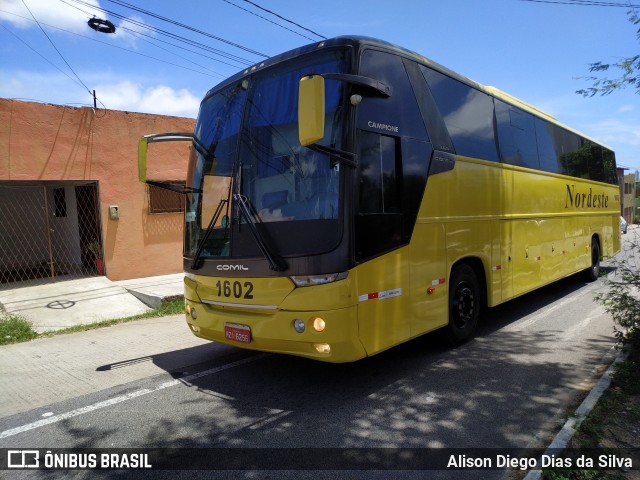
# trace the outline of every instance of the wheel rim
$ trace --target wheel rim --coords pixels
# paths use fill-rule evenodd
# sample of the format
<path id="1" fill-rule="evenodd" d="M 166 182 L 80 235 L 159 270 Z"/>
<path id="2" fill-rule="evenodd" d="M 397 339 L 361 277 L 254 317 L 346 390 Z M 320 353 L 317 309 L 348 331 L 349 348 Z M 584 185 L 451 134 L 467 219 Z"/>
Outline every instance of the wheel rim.
<path id="1" fill-rule="evenodd" d="M 468 284 L 462 283 L 458 285 L 453 298 L 452 306 L 453 322 L 456 328 L 463 329 L 472 321 L 475 311 L 475 296 L 473 291 Z"/>

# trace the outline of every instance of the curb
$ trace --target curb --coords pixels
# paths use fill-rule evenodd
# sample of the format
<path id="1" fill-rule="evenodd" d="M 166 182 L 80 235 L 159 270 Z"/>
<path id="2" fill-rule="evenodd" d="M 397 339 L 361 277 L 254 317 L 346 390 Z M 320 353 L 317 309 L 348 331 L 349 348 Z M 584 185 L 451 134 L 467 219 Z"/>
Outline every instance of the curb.
<path id="1" fill-rule="evenodd" d="M 163 303 L 184 298 L 184 295 L 168 295 L 162 296 L 153 294 L 149 294 L 127 288 L 128 292 L 146 305 L 151 308 L 156 308 L 160 307 Z"/>
<path id="2" fill-rule="evenodd" d="M 574 416 L 568 419 L 560 431 L 545 451 L 545 455 L 556 455 L 566 448 L 582 422 L 589 414 L 593 409 L 604 392 L 609 388 L 614 372 L 615 366 L 626 359 L 629 353 L 623 350 L 617 356 L 588 395 L 576 410 Z M 523 480 L 540 480 L 542 475 L 542 470 L 536 469 L 528 472 Z"/>

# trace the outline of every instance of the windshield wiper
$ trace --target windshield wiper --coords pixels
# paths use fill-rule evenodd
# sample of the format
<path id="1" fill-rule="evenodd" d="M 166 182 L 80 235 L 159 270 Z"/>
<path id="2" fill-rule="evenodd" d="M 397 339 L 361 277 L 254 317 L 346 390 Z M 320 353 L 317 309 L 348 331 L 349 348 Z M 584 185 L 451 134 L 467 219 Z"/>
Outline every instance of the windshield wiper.
<path id="1" fill-rule="evenodd" d="M 200 261 L 200 258 L 205 245 L 214 229 L 214 227 L 223 210 L 224 206 L 228 204 L 228 199 L 223 198 L 220 201 L 213 215 L 211 220 L 208 225 L 204 235 L 198 244 L 191 266 L 191 269 L 194 270 L 200 269 L 202 265 Z"/>
<path id="2" fill-rule="evenodd" d="M 242 213 L 247 218 L 247 223 L 253 235 L 260 250 L 269 263 L 271 270 L 276 271 L 284 271 L 288 269 L 288 265 L 284 259 L 274 254 L 274 250 L 269 244 L 267 238 L 261 234 L 258 228 L 257 213 L 255 209 L 246 196 L 239 194 L 233 194 L 233 198 L 235 202 L 239 207 Z"/>

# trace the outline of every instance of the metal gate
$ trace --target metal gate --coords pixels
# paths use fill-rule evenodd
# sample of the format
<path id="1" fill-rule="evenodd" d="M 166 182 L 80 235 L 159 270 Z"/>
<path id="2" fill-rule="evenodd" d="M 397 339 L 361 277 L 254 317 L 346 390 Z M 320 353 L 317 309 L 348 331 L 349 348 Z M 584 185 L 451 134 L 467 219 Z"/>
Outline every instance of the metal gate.
<path id="1" fill-rule="evenodd" d="M 100 224 L 98 182 L 36 182 L 0 181 L 0 287 L 17 282 L 35 279 L 58 280 L 100 275 L 104 275 L 103 250 Z"/>

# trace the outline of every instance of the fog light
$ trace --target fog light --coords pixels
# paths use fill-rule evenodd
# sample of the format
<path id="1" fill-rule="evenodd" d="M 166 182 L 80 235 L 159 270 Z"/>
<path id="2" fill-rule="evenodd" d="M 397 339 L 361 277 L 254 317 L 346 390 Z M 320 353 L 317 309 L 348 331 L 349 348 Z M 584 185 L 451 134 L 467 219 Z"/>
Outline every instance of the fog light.
<path id="1" fill-rule="evenodd" d="M 299 333 L 303 333 L 305 330 L 305 324 L 303 320 L 299 319 L 295 319 L 293 325 L 295 330 Z"/>
<path id="2" fill-rule="evenodd" d="M 322 332 L 325 329 L 326 325 L 325 321 L 322 318 L 318 317 L 314 317 L 312 320 L 312 324 L 314 329 L 318 332 Z"/>
<path id="3" fill-rule="evenodd" d="M 192 319 L 195 320 L 197 319 L 197 313 L 195 307 L 191 307 L 191 311 L 190 314 Z"/>
<path id="4" fill-rule="evenodd" d="M 200 327 L 195 325 L 190 325 L 191 328 L 194 333 L 199 333 L 200 331 Z"/>
<path id="5" fill-rule="evenodd" d="M 315 349 L 320 353 L 322 353 L 326 354 L 330 353 L 331 349 L 330 350 L 330 345 L 325 343 L 321 343 L 319 344 L 314 344 Z"/>

